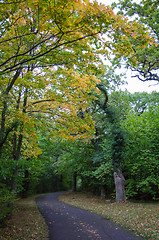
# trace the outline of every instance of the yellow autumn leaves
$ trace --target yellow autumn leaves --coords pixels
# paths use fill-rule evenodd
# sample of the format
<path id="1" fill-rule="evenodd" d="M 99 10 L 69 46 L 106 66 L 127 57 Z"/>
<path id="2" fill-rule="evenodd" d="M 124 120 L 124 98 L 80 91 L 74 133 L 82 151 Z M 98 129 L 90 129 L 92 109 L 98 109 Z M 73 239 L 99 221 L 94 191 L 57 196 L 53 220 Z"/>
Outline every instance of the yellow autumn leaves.
<path id="1" fill-rule="evenodd" d="M 12 2 L 7 0 L 2 4 L 1 13 L 1 22 L 3 22 L 0 28 L 2 33 L 0 45 L 1 49 L 0 69 L 1 71 L 0 83 L 3 88 L 0 93 L 1 95 L 0 110 L 2 115 L 4 108 L 3 104 L 5 96 L 5 91 L 12 81 L 18 69 L 21 69 L 21 73 L 12 86 L 7 96 L 7 110 L 5 120 L 5 126 L 9 127 L 14 121 L 23 122 L 23 135 L 27 137 L 28 131 L 30 137 L 36 139 L 35 135 L 36 131 L 35 125 L 39 124 L 39 128 L 46 128 L 46 131 L 52 132 L 54 136 L 73 139 L 80 138 L 89 138 L 93 137 L 94 131 L 94 123 L 88 110 L 93 102 L 100 93 L 96 86 L 99 82 L 98 75 L 105 75 L 105 69 L 101 59 L 101 55 L 105 59 L 109 59 L 109 54 L 113 54 L 122 57 L 135 60 L 133 48 L 133 39 L 138 40 L 143 33 L 143 28 L 139 26 L 136 22 L 129 22 L 125 17 L 115 15 L 111 8 L 103 4 L 99 4 L 95 1 L 81 0 L 74 1 L 66 0 L 51 1 L 53 0 L 41 0 Z M 148 44 L 153 41 L 145 32 L 143 44 Z M 24 100 L 26 96 L 27 102 L 24 110 Z M 27 89 L 27 94 L 24 98 L 24 93 Z M 25 115 L 28 120 L 28 124 L 26 124 Z M 84 118 L 79 115 L 84 113 Z"/>

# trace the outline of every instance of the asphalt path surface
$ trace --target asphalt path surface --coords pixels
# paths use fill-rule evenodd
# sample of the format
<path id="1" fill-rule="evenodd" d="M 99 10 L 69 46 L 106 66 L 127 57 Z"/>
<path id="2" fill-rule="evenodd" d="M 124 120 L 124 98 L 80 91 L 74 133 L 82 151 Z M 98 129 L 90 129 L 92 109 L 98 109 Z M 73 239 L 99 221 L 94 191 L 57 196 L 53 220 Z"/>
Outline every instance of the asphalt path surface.
<path id="1" fill-rule="evenodd" d="M 60 202 L 57 198 L 60 193 L 53 193 L 44 195 L 37 198 L 36 201 L 38 207 L 48 226 L 49 232 L 49 239 L 52 240 L 79 240 L 77 239 L 84 240 L 137 240 L 141 239 L 137 237 L 130 232 L 121 228 L 110 221 L 100 216 L 78 208 L 69 205 L 64 203 Z"/>

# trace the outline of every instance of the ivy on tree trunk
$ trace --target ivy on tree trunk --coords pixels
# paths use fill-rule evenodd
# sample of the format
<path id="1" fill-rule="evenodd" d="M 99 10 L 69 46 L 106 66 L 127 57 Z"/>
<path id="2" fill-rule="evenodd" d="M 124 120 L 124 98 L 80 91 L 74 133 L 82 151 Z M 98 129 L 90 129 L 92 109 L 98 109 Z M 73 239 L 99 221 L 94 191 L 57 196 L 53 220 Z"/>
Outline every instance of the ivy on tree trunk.
<path id="1" fill-rule="evenodd" d="M 98 87 L 104 95 L 105 97 L 104 103 L 99 100 L 96 101 L 97 103 L 100 107 L 106 114 L 107 118 L 111 125 L 111 131 L 113 140 L 112 147 L 112 163 L 114 171 L 114 177 L 116 193 L 116 201 L 124 201 L 126 200 L 125 189 L 125 184 L 124 186 L 125 181 L 124 177 L 122 174 L 121 168 L 122 164 L 122 158 L 124 147 L 124 134 L 122 129 L 119 123 L 119 119 L 117 113 L 112 109 L 110 105 L 108 105 L 108 95 L 106 90 L 102 84 L 98 84 Z"/>

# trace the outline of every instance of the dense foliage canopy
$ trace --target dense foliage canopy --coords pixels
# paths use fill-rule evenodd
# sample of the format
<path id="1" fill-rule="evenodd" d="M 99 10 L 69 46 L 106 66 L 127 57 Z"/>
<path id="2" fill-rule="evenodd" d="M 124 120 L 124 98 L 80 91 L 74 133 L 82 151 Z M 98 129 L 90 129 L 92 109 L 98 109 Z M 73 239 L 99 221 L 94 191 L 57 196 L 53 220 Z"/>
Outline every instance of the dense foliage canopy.
<path id="1" fill-rule="evenodd" d="M 158 199 L 157 186 L 158 182 L 157 173 L 158 169 L 157 150 L 158 142 L 157 138 L 158 130 L 158 97 L 157 93 L 131 95 L 127 93 L 113 91 L 121 82 L 121 77 L 115 74 L 115 69 L 124 59 L 127 65 L 138 71 L 144 79 L 158 79 L 155 71 L 158 65 L 157 11 L 154 24 L 145 16 L 136 20 L 128 19 L 123 15 L 116 15 L 110 7 L 103 4 L 99 4 L 95 1 L 83 0 L 49 0 L 21 1 L 1 0 L 0 5 L 0 154 L 0 202 L 3 210 L 0 216 L 0 221 L 9 213 L 9 207 L 17 195 L 26 196 L 26 192 L 45 191 L 53 191 L 63 189 L 68 189 L 73 182 L 74 190 L 78 187 L 87 191 L 92 191 L 99 194 L 100 189 L 110 195 L 115 190 L 112 175 L 114 170 L 121 176 L 122 170 L 125 175 L 129 198 L 135 196 L 140 197 L 146 194 L 152 198 Z M 114 66 L 105 66 L 102 59 L 112 62 Z M 142 1 L 144 8 L 144 15 L 148 11 L 146 2 Z M 130 15 L 134 14 L 138 6 L 133 4 L 132 11 Z M 147 177 L 147 168 L 153 173 Z M 151 9 L 153 13 L 153 3 Z"/>
<path id="2" fill-rule="evenodd" d="M 133 16 L 136 20 L 138 22 L 144 24 L 146 28 L 148 28 L 150 33 L 150 37 L 154 39 L 154 44 L 145 45 L 143 41 L 142 45 L 137 42 L 133 40 L 134 44 L 133 49 L 137 60 L 136 64 L 130 65 L 129 65 L 132 70 L 133 72 L 134 70 L 134 77 L 138 77 L 139 79 L 143 81 L 154 80 L 158 82 L 159 82 L 159 76 L 158 72 L 159 68 L 159 15 L 158 0 L 142 0 L 138 3 L 128 0 L 120 0 L 118 6 L 121 10 L 119 13 L 123 13 L 127 16 Z M 135 35 L 133 38 L 135 39 Z M 116 4 L 113 5 L 116 6 Z"/>

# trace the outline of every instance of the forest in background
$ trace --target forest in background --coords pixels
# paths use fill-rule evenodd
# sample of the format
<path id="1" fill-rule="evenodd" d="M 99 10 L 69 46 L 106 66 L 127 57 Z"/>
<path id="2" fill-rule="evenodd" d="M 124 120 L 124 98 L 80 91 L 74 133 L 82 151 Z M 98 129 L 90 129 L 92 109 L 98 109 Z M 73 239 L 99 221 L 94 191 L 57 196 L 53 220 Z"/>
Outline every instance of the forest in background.
<path id="1" fill-rule="evenodd" d="M 108 6 L 95 2 L 62 0 L 56 1 L 15 1 L 5 0 L 0 3 L 1 7 L 0 46 L 0 145 L 0 221 L 10 214 L 16 197 L 25 197 L 30 194 L 71 189 L 88 192 L 107 197 L 116 198 L 117 202 L 129 199 L 159 200 L 159 137 L 159 93 L 155 92 L 149 93 L 144 92 L 132 94 L 126 91 L 117 91 L 118 86 L 123 83 L 123 75 L 117 75 L 115 70 L 123 65 L 134 72 L 134 76 L 139 78 L 139 81 L 148 81 L 155 80 L 158 84 L 158 64 L 159 60 L 158 29 L 159 10 L 155 0 L 142 0 L 140 5 L 127 0 L 121 1 L 118 7 L 122 10 L 117 14 Z M 109 65 L 105 65 L 102 59 L 109 61 Z M 129 16 L 136 16 L 135 20 Z M 111 7 L 116 7 L 114 3 Z"/>

